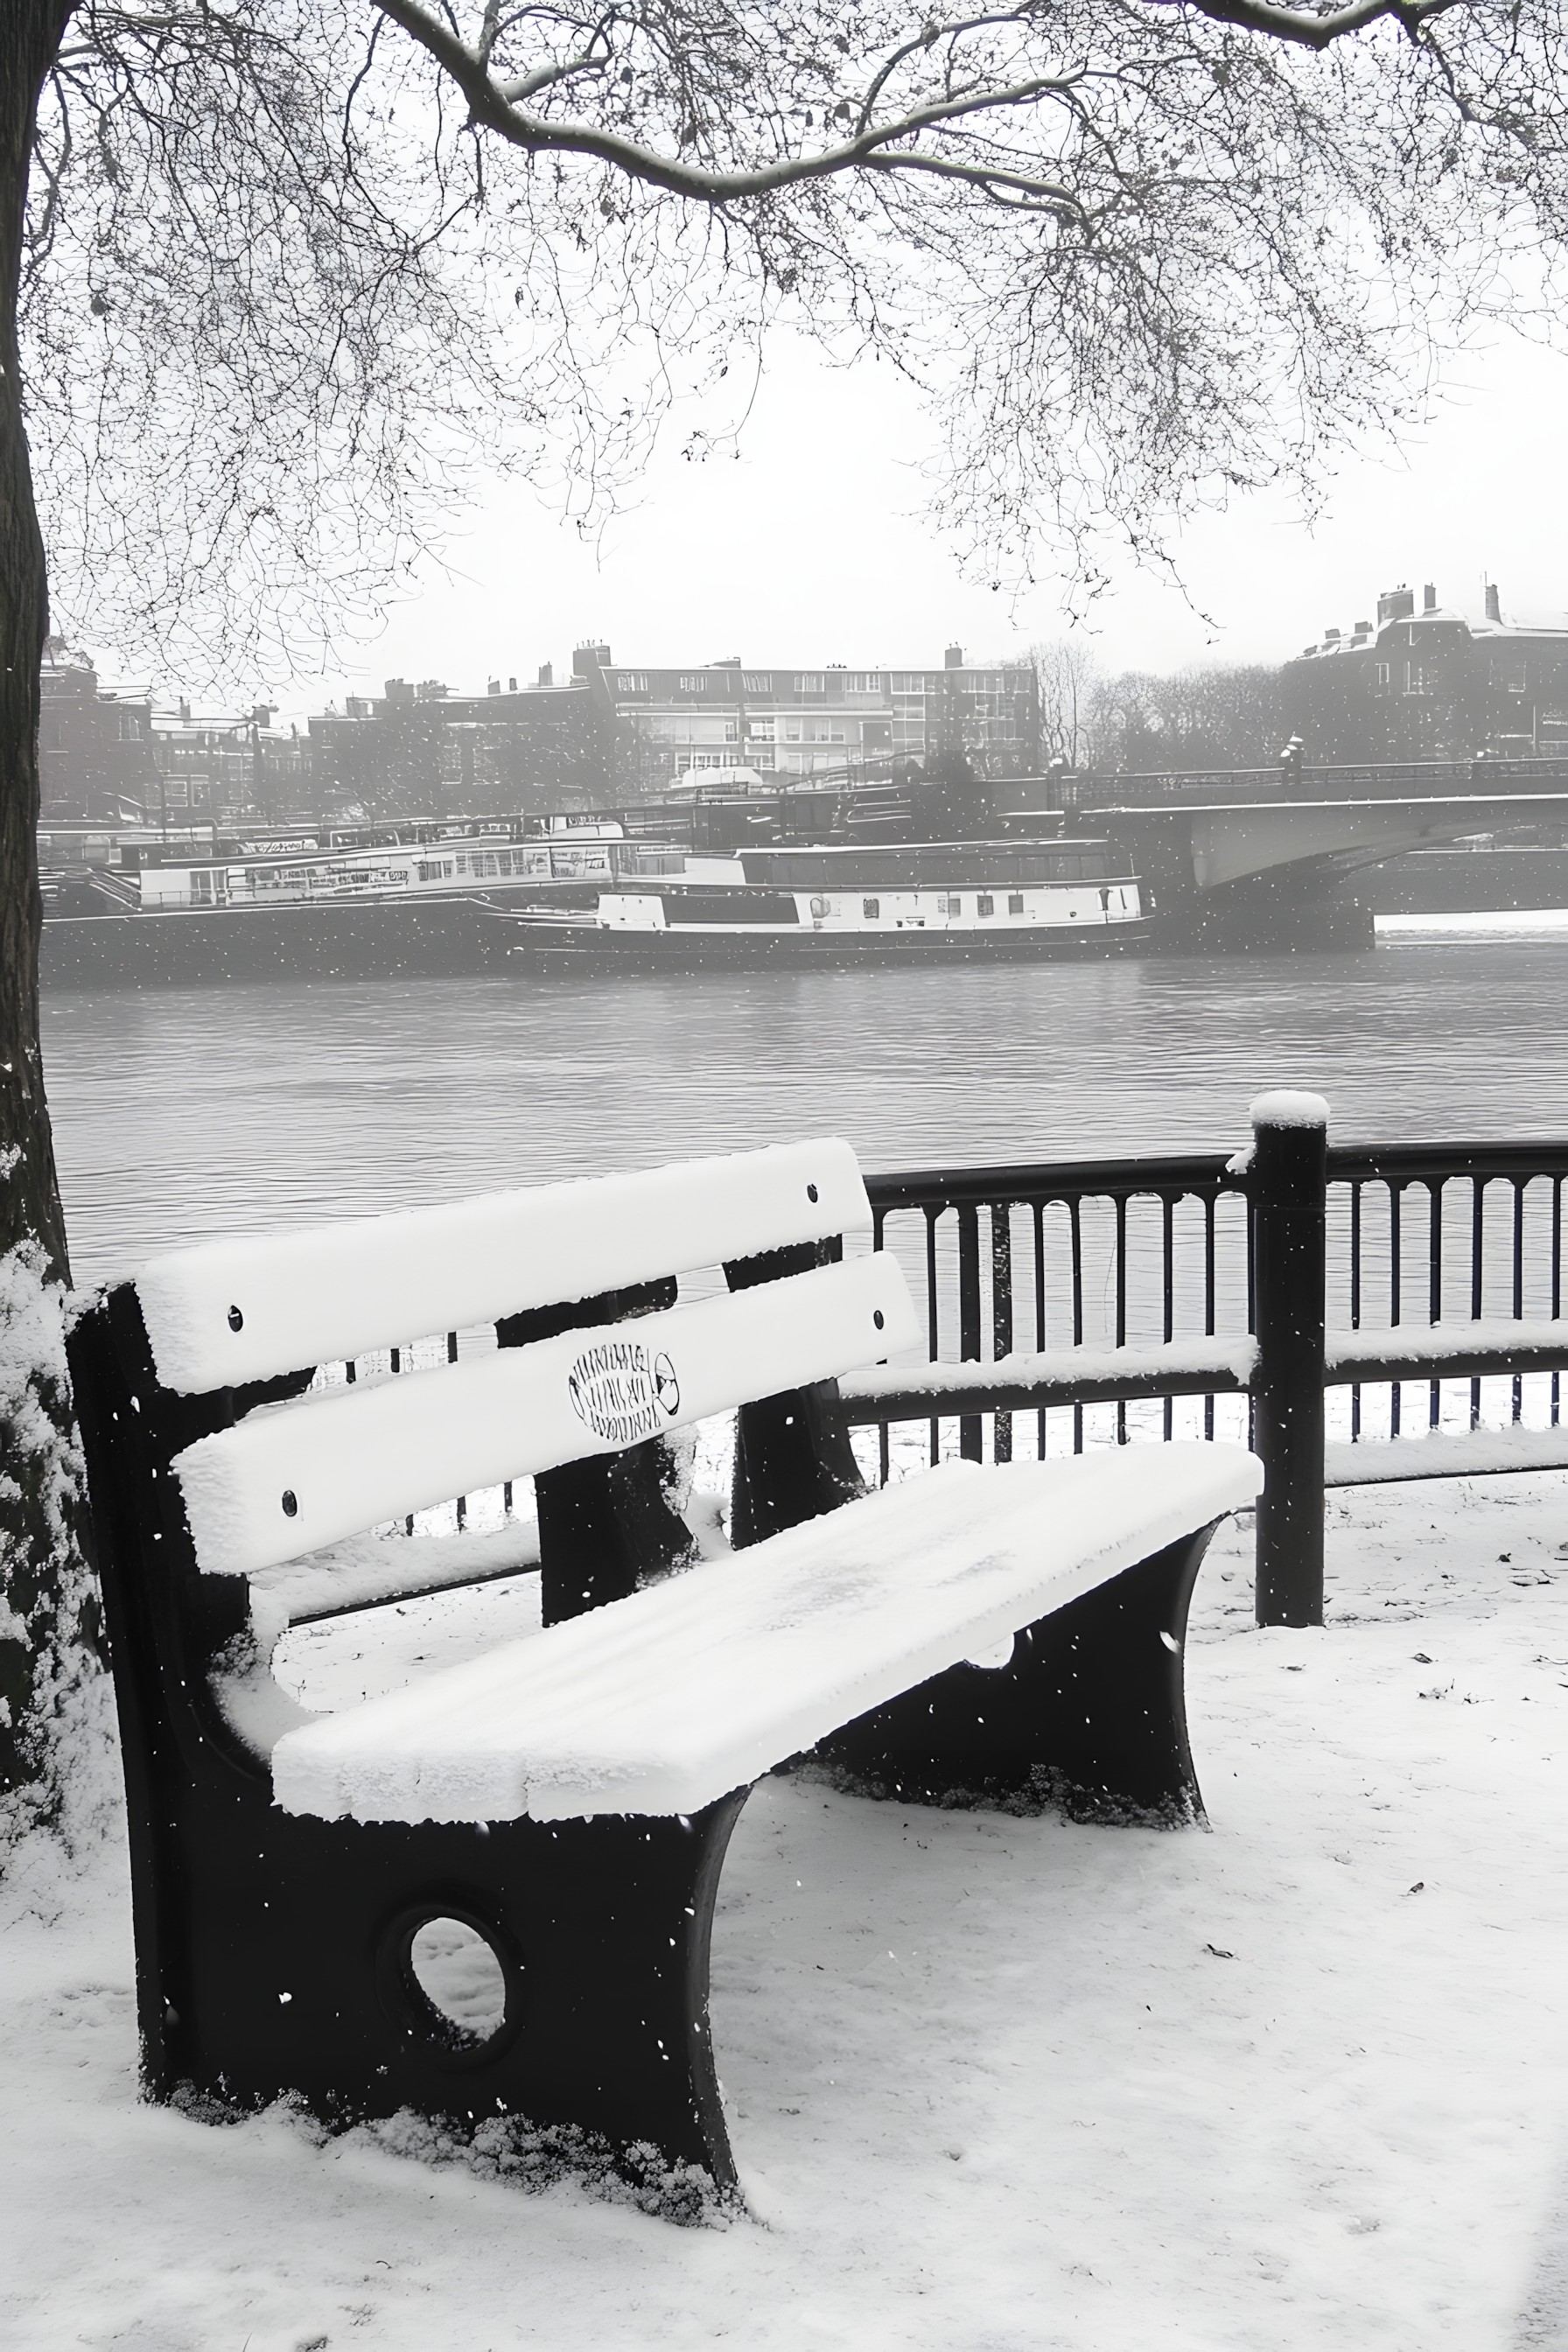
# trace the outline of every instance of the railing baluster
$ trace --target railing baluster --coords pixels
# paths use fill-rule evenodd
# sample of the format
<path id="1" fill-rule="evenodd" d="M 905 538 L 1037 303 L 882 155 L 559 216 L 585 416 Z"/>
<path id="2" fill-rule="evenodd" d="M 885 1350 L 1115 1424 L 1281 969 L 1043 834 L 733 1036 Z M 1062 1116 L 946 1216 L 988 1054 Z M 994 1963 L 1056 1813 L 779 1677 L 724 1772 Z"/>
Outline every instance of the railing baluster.
<path id="1" fill-rule="evenodd" d="M 1484 1282 L 1484 1201 L 1486 1180 L 1482 1175 L 1472 1178 L 1471 1257 L 1471 1319 L 1481 1318 Z M 1479 1429 L 1481 1414 L 1481 1385 L 1479 1378 L 1473 1378 L 1470 1386 L 1470 1428 Z"/>
<path id="2" fill-rule="evenodd" d="M 449 1364 L 457 1364 L 458 1351 L 458 1334 L 454 1330 L 447 1334 L 447 1360 Z M 459 1532 L 465 1528 L 467 1517 L 467 1496 L 459 1495 L 456 1499 L 456 1513 L 457 1526 Z"/>
<path id="3" fill-rule="evenodd" d="M 1441 1319 L 1443 1268 L 1442 1258 L 1443 1223 L 1443 1179 L 1429 1180 L 1429 1323 L 1436 1326 Z M 1428 1426 L 1435 1431 L 1440 1426 L 1441 1381 L 1435 1377 L 1429 1385 Z"/>
<path id="4" fill-rule="evenodd" d="M 982 1308 L 977 1204 L 964 1203 L 958 1210 L 960 1360 L 979 1360 L 981 1354 Z M 976 1461 L 982 1460 L 982 1417 L 967 1413 L 960 1417 L 960 1457 Z"/>
<path id="5" fill-rule="evenodd" d="M 1562 1204 L 1563 1179 L 1560 1175 L 1552 1178 L 1551 1254 L 1551 1316 L 1555 1322 L 1561 1316 L 1562 1235 Z M 1560 1374 L 1554 1370 L 1551 1376 L 1551 1396 L 1550 1419 L 1552 1427 L 1559 1426 L 1560 1402 Z"/>
<path id="6" fill-rule="evenodd" d="M 389 1349 L 390 1368 L 392 1374 L 396 1375 L 401 1372 L 401 1349 L 395 1345 Z M 415 1521 L 414 1515 L 408 1514 L 405 1522 L 405 1533 L 412 1538 L 415 1532 Z"/>
<path id="7" fill-rule="evenodd" d="M 1073 1344 L 1080 1347 L 1083 1338 L 1083 1305 L 1081 1197 L 1075 1193 L 1068 1200 L 1071 1268 Z M 1074 1454 L 1081 1454 L 1084 1449 L 1084 1428 L 1083 1407 L 1078 1403 L 1074 1408 Z"/>
<path id="8" fill-rule="evenodd" d="M 1204 1196 L 1205 1238 L 1205 1335 L 1211 1338 L 1215 1330 L 1215 1228 L 1217 1196 L 1211 1192 Z M 1211 1392 L 1204 1398 L 1204 1428 L 1205 1440 L 1212 1441 L 1215 1433 L 1215 1395 Z"/>
<path id="9" fill-rule="evenodd" d="M 889 1482 L 890 1473 L 889 1452 L 889 1424 L 885 1421 L 878 1424 L 879 1486 L 885 1487 Z M 879 1251 L 884 1245 L 886 1211 L 878 1206 L 873 1212 L 873 1248 Z"/>
<path id="10" fill-rule="evenodd" d="M 1396 1178 L 1388 1180 L 1390 1254 L 1390 1325 L 1394 1328 L 1400 1326 L 1402 1307 L 1402 1213 L 1403 1186 Z M 1402 1425 L 1402 1384 L 1396 1381 L 1391 1386 L 1390 1409 L 1390 1436 L 1399 1437 Z"/>
<path id="11" fill-rule="evenodd" d="M 1163 1223 L 1162 1227 L 1163 1299 L 1163 1330 L 1164 1341 L 1169 1344 L 1174 1336 L 1174 1236 L 1173 1230 L 1174 1195 L 1167 1193 L 1162 1196 Z M 1163 1400 L 1163 1433 L 1165 1442 L 1170 1442 L 1173 1433 L 1173 1400 L 1168 1397 Z"/>
<path id="12" fill-rule="evenodd" d="M 1126 1342 L 1127 1274 L 1127 1195 L 1120 1191 L 1115 1197 L 1116 1324 L 1115 1328 L 1115 1344 L 1120 1349 Z M 1119 1401 L 1116 1410 L 1116 1441 L 1119 1446 L 1127 1444 L 1126 1403 Z"/>
<path id="13" fill-rule="evenodd" d="M 1523 1244 L 1525 1181 L 1515 1178 L 1512 1226 L 1512 1309 L 1515 1321 L 1523 1318 Z M 1516 1372 L 1511 1382 L 1511 1423 L 1517 1426 L 1522 1420 L 1522 1378 Z"/>
<path id="14" fill-rule="evenodd" d="M 1352 1329 L 1360 1328 L 1362 1303 L 1362 1254 L 1363 1182 L 1358 1179 L 1351 1184 L 1350 1267 L 1350 1317 Z M 1352 1443 L 1360 1442 L 1362 1427 L 1362 1388 L 1360 1382 L 1352 1384 L 1351 1391 Z"/>
<path id="15" fill-rule="evenodd" d="M 1035 1290 L 1035 1345 L 1037 1351 L 1043 1351 L 1047 1344 L 1047 1326 L 1044 1203 L 1037 1200 L 1032 1208 Z M 1047 1448 L 1047 1426 L 1046 1411 L 1043 1407 L 1037 1413 L 1037 1455 L 1046 1458 Z"/>
<path id="16" fill-rule="evenodd" d="M 942 1203 L 930 1203 L 925 1206 L 926 1228 L 926 1271 L 928 1303 L 928 1341 L 930 1360 L 936 1362 L 940 1357 L 936 1227 Z M 940 1459 L 940 1420 L 933 1416 L 929 1424 L 930 1462 L 934 1466 Z"/>
<path id="17" fill-rule="evenodd" d="M 998 1360 L 1013 1353 L 1013 1276 L 1010 1203 L 1000 1202 L 991 1203 L 992 1307 L 993 1357 Z M 1013 1422 L 1011 1413 L 998 1411 L 994 1417 L 994 1459 L 998 1462 L 1011 1461 L 1013 1454 Z"/>

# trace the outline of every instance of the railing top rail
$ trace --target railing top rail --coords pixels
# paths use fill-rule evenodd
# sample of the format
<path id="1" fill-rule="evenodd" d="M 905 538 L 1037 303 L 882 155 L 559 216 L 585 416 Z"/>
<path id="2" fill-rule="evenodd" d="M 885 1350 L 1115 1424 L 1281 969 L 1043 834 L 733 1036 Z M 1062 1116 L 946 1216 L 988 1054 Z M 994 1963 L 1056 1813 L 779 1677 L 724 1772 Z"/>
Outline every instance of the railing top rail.
<path id="1" fill-rule="evenodd" d="M 874 1211 L 925 1206 L 937 1201 L 954 1207 L 1007 1201 L 1023 1203 L 1085 1196 L 1151 1194 L 1212 1194 L 1243 1188 L 1245 1179 L 1230 1171 L 1231 1154 L 1207 1153 L 1033 1163 L 1017 1163 L 868 1173 L 864 1181 Z"/>
<path id="2" fill-rule="evenodd" d="M 1202 1153 L 945 1167 L 868 1173 L 865 1183 L 874 1211 L 941 1205 L 955 1207 L 1005 1202 L 1027 1203 L 1086 1197 L 1210 1195 L 1247 1190 L 1246 1171 L 1234 1166 L 1235 1154 Z M 1505 1181 L 1568 1175 L 1568 1137 L 1519 1140 L 1444 1140 L 1330 1146 L 1327 1173 L 1331 1183 L 1391 1181 L 1403 1184 L 1470 1177 Z"/>
<path id="3" fill-rule="evenodd" d="M 1441 1141 L 1329 1147 L 1328 1173 L 1330 1183 L 1392 1180 L 1407 1183 L 1466 1177 L 1516 1179 L 1568 1174 L 1568 1138 L 1509 1141 Z"/>

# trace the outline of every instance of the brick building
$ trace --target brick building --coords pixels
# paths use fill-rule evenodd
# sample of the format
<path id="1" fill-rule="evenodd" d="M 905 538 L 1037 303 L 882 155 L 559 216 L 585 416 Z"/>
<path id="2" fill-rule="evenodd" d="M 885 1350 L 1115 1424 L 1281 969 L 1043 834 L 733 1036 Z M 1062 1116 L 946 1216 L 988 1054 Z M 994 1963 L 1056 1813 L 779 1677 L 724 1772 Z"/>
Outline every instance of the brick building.
<path id="1" fill-rule="evenodd" d="M 1281 667 L 1280 685 L 1284 729 L 1302 737 L 1308 761 L 1319 764 L 1468 759 L 1489 750 L 1509 755 L 1568 753 L 1568 614 L 1537 621 L 1503 619 L 1498 586 L 1486 587 L 1484 618 L 1471 619 L 1438 604 L 1436 587 L 1426 584 L 1417 611 L 1415 592 L 1404 585 L 1378 598 L 1375 622 L 1359 620 L 1350 631 L 1332 630 Z"/>
<path id="2" fill-rule="evenodd" d="M 1040 734 L 1038 685 L 1031 665 L 983 667 L 965 667 L 960 647 L 950 646 L 941 668 L 857 670 L 829 664 L 814 670 L 750 667 L 739 657 L 682 668 L 651 668 L 615 663 L 607 645 L 581 646 L 574 656 L 574 671 L 633 737 L 638 784 L 653 792 L 692 772 L 744 767 L 781 780 L 862 768 L 883 773 L 904 762 L 960 755 L 980 774 L 1031 773 L 1037 767 Z"/>
<path id="3" fill-rule="evenodd" d="M 60 638 L 47 640 L 40 675 L 41 695 L 39 740 L 41 798 L 44 814 L 54 820 L 116 818 L 131 810 L 141 811 L 153 786 L 154 772 L 151 704 L 144 698 L 102 691 L 89 656 L 70 651 Z"/>
<path id="4" fill-rule="evenodd" d="M 312 715 L 310 720 L 310 751 L 314 803 L 328 812 L 356 807 L 372 815 L 465 814 L 479 810 L 527 814 L 542 809 L 605 805 L 624 797 L 629 777 L 627 749 L 606 698 L 584 675 L 558 687 L 546 665 L 532 686 L 491 679 L 483 696 L 453 695 L 440 681 L 386 680 L 384 697 L 349 698 L 344 711 Z"/>

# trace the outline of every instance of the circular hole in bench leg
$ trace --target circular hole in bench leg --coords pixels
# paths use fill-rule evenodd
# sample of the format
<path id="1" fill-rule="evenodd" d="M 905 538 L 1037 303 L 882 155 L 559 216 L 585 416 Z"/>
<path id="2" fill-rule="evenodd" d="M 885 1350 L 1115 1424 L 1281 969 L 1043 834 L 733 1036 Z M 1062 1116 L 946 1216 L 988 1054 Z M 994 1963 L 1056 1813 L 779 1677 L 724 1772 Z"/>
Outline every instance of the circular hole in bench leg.
<path id="1" fill-rule="evenodd" d="M 463 1908 L 444 1909 L 428 1903 L 404 1911 L 384 1931 L 379 1973 L 384 1996 L 403 2028 L 447 2061 L 461 2065 L 497 2056 L 521 2023 L 521 1968 L 497 1928 Z"/>
<path id="2" fill-rule="evenodd" d="M 507 1987 L 505 1973 L 492 1944 L 475 1927 L 458 1918 L 443 1916 L 428 1919 L 411 1938 L 409 1962 L 412 1973 L 429 2003 L 460 2031 L 478 2041 L 489 2041 L 505 2021 Z"/>

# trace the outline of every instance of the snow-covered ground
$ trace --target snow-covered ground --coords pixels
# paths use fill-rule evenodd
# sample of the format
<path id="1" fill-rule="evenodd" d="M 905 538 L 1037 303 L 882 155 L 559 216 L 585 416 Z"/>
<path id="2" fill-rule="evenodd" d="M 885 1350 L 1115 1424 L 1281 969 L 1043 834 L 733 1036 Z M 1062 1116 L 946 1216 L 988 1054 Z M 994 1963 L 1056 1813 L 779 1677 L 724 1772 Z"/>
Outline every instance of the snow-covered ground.
<path id="1" fill-rule="evenodd" d="M 1260 1633 L 1251 1626 L 1247 1530 L 1229 1530 L 1201 1579 L 1189 1667 L 1190 1715 L 1213 1833 L 1163 1833 L 872 1804 L 794 1777 L 756 1790 L 731 1850 L 714 1952 L 714 2032 L 750 2203 L 746 2217 L 682 2230 L 564 2182 L 538 2194 L 408 2156 L 364 2132 L 328 2140 L 284 2112 L 221 2130 L 136 2104 L 126 1877 L 113 1814 L 70 1869 L 33 1849 L 0 1904 L 0 2342 L 17 2352 L 118 2347 L 128 2352 L 477 2352 L 898 2347 L 898 2352 L 1502 2352 L 1568 2343 L 1568 1485 L 1560 1474 L 1350 1492 L 1331 1500 L 1330 1625 L 1323 1632 Z"/>

